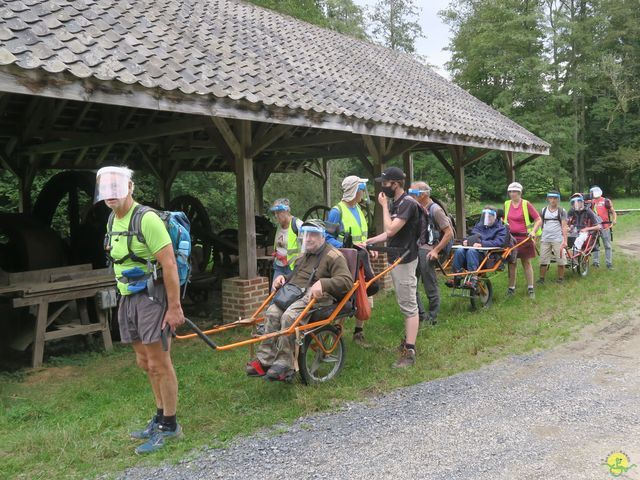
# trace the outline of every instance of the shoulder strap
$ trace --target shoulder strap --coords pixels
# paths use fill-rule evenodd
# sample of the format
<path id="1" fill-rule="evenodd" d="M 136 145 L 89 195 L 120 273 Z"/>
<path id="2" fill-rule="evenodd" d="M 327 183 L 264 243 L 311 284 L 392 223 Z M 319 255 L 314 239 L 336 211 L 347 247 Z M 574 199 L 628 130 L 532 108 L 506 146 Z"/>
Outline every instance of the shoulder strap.
<path id="1" fill-rule="evenodd" d="M 127 237 L 127 243 L 128 253 L 127 257 L 138 263 L 146 264 L 150 261 L 141 257 L 140 257 L 133 252 L 132 247 L 132 240 L 135 235 L 139 242 L 146 245 L 146 241 L 143 235 L 141 227 L 142 218 L 144 214 L 150 211 L 156 211 L 150 207 L 138 204 L 134 207 L 134 211 L 132 213 L 128 230 L 130 233 Z"/>
<path id="2" fill-rule="evenodd" d="M 297 223 L 297 218 L 294 216 L 291 221 L 291 228 L 293 232 L 296 236 L 299 234 Z"/>
<path id="3" fill-rule="evenodd" d="M 543 228 L 546 221 L 546 212 L 548 211 L 548 207 L 543 207 L 541 214 L 542 218 L 542 224 Z M 558 210 L 558 213 L 560 213 L 560 210 Z"/>

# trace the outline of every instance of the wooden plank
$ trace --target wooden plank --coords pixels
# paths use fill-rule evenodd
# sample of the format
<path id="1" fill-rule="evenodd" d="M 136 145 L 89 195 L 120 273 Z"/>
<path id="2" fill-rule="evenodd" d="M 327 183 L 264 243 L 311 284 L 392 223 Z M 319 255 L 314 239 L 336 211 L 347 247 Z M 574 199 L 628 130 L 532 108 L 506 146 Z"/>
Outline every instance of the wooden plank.
<path id="1" fill-rule="evenodd" d="M 51 294 L 44 293 L 40 295 L 29 297 L 20 297 L 12 299 L 12 305 L 15 307 L 21 307 L 33 305 L 36 305 L 43 301 L 50 302 L 56 302 L 72 300 L 80 298 L 86 298 L 93 297 L 97 292 L 106 288 L 113 287 L 113 283 L 108 285 L 95 285 L 84 288 L 77 288 L 73 290 L 68 290 Z"/>
<path id="2" fill-rule="evenodd" d="M 514 169 L 517 169 L 529 163 L 540 156 L 539 154 L 533 154 L 524 159 L 519 161 L 514 164 Z"/>
<path id="3" fill-rule="evenodd" d="M 513 152 L 502 152 L 503 158 L 503 163 L 505 167 L 506 180 L 507 184 L 509 184 L 515 181 L 515 170 L 513 162 Z"/>
<path id="4" fill-rule="evenodd" d="M 236 159 L 243 157 L 244 153 L 241 143 L 235 135 L 226 119 L 219 117 L 210 117 L 213 123 L 223 138 L 230 151 L 231 151 Z"/>
<path id="5" fill-rule="evenodd" d="M 255 194 L 253 160 L 247 153 L 251 148 L 251 122 L 242 122 L 239 127 L 239 134 L 240 156 L 236 158 L 236 179 L 239 228 L 238 236 L 239 256 L 239 272 L 240 278 L 247 279 L 255 278 L 257 274 L 256 236 L 255 221 Z"/>
<path id="6" fill-rule="evenodd" d="M 76 273 L 84 272 L 92 270 L 92 264 L 80 264 L 82 265 L 77 265 L 35 270 L 22 272 L 8 273 L 8 279 L 10 284 L 31 283 L 36 283 L 49 282 L 53 275 L 66 275 Z"/>
<path id="7" fill-rule="evenodd" d="M 331 183 L 332 179 L 331 172 L 331 166 L 330 161 L 326 159 L 321 159 L 324 177 L 323 186 L 323 196 L 325 205 L 331 206 Z"/>
<path id="8" fill-rule="evenodd" d="M 254 158 L 259 154 L 270 146 L 293 128 L 288 125 L 276 125 L 269 131 L 265 135 L 253 140 L 251 148 L 247 155 Z"/>
<path id="9" fill-rule="evenodd" d="M 431 149 L 431 153 L 436 157 L 445 169 L 449 172 L 452 177 L 455 177 L 454 167 L 449 164 L 449 163 L 441 152 L 434 148 L 435 149 Z"/>
<path id="10" fill-rule="evenodd" d="M 371 177 L 374 177 L 374 169 L 373 165 L 369 160 L 366 155 L 362 154 L 361 154 L 357 156 L 359 161 L 360 161 L 367 171 Z"/>
<path id="11" fill-rule="evenodd" d="M 482 150 L 473 154 L 472 156 L 463 160 L 463 165 L 465 168 L 478 161 L 492 151 L 493 150 L 485 149 L 487 150 Z"/>
<path id="12" fill-rule="evenodd" d="M 122 143 L 135 142 L 151 138 L 155 138 L 170 135 L 174 135 L 203 130 L 204 126 L 203 119 L 198 117 L 156 124 L 129 130 L 87 134 L 80 138 L 54 142 L 38 145 L 34 145 L 26 149 L 24 153 L 31 154 L 41 154 L 80 149 L 87 147 L 103 146 L 114 143 Z"/>
<path id="13" fill-rule="evenodd" d="M 44 339 L 45 342 L 48 341 L 78 335 L 84 335 L 96 332 L 102 332 L 102 325 L 98 323 L 84 325 L 62 326 L 57 330 L 45 332 Z"/>
<path id="14" fill-rule="evenodd" d="M 405 152 L 403 155 L 403 162 L 404 172 L 406 176 L 405 189 L 409 188 L 409 187 L 414 181 L 414 161 L 412 152 Z"/>
<path id="15" fill-rule="evenodd" d="M 362 135 L 363 140 L 366 148 L 373 161 L 373 164 L 379 163 L 383 158 L 377 147 L 373 138 L 369 135 Z"/>
<path id="16" fill-rule="evenodd" d="M 462 161 L 463 152 L 461 147 L 451 147 L 451 152 L 454 162 L 454 181 L 456 204 L 456 232 L 457 238 L 464 238 L 466 235 L 465 199 L 464 167 Z"/>
<path id="17" fill-rule="evenodd" d="M 32 353 L 32 368 L 42 367 L 44 350 L 45 336 L 47 324 L 46 324 L 48 316 L 48 302 L 41 299 L 36 303 L 37 307 L 34 343 Z"/>
<path id="18" fill-rule="evenodd" d="M 52 282 L 32 284 L 24 289 L 24 297 L 50 293 L 54 293 L 68 289 L 83 288 L 90 288 L 97 285 L 110 286 L 115 283 L 115 278 L 111 275 L 85 279 L 75 279 Z"/>
<path id="19" fill-rule="evenodd" d="M 85 269 L 78 271 L 74 271 L 67 273 L 61 273 L 57 272 L 51 274 L 49 278 L 51 282 L 56 282 L 64 280 L 91 279 L 98 277 L 113 277 L 113 273 L 112 273 L 110 268 L 104 268 L 100 269 L 91 269 L 89 270 Z"/>

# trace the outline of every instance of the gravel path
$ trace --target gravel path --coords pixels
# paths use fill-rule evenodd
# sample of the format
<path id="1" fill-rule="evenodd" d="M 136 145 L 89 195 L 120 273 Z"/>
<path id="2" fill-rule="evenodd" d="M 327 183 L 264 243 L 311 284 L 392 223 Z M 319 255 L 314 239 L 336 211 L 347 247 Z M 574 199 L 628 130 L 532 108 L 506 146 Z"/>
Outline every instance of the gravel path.
<path id="1" fill-rule="evenodd" d="M 383 479 L 390 478 L 451 479 L 598 479 L 613 478 L 602 464 L 610 452 L 622 450 L 640 465 L 640 340 L 640 317 L 637 304 L 634 313 L 622 315 L 603 324 L 587 328 L 579 340 L 545 352 L 509 358 L 478 370 L 398 390 L 368 402 L 348 405 L 338 412 L 302 418 L 281 434 L 282 428 L 235 441 L 228 449 L 203 451 L 194 459 L 173 466 L 134 469 L 124 472 L 123 479 L 165 478 L 170 479 Z M 619 477 L 640 479 L 640 466 Z"/>

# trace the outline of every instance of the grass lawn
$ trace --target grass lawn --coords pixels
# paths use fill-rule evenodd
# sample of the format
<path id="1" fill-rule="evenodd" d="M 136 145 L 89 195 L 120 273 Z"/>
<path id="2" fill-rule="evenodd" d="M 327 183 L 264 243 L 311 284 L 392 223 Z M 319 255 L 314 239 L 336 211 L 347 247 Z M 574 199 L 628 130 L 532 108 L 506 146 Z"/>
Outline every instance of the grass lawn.
<path id="1" fill-rule="evenodd" d="M 181 388 L 179 414 L 185 433 L 184 440 L 151 457 L 141 458 L 132 453 L 136 444 L 128 439 L 127 433 L 145 423 L 153 412 L 153 401 L 146 379 L 136 367 L 130 349 L 118 346 L 111 355 L 95 352 L 50 359 L 44 369 L 0 375 L 0 478 L 84 478 L 106 473 L 115 473 L 127 467 L 182 459 L 199 446 L 221 446 L 238 435 L 250 434 L 258 429 L 293 420 L 303 415 L 336 408 L 345 401 L 366 399 L 391 389 L 468 370 L 505 356 L 547 347 L 569 339 L 583 326 L 630 307 L 630 294 L 640 288 L 639 262 L 617 256 L 613 272 L 602 269 L 590 272 L 586 280 L 568 272 L 566 285 L 558 287 L 552 283 L 538 290 L 536 300 L 525 299 L 524 278 L 520 277 L 517 298 L 505 299 L 506 272 L 494 277 L 495 298 L 491 309 L 470 313 L 467 299 L 451 298 L 444 286 L 440 325 L 422 331 L 418 340 L 418 361 L 415 368 L 405 371 L 394 371 L 389 367 L 396 357 L 395 349 L 403 333 L 403 323 L 392 296 L 377 297 L 374 315 L 365 330 L 373 348 L 364 350 L 350 343 L 351 321 L 347 323 L 347 362 L 341 376 L 330 384 L 315 387 L 275 384 L 245 377 L 243 367 L 248 357 L 247 349 L 216 353 L 197 340 L 178 343 L 174 349 L 174 359 Z M 619 231 L 640 230 L 640 214 L 620 216 Z M 555 279 L 554 266 L 547 280 Z"/>

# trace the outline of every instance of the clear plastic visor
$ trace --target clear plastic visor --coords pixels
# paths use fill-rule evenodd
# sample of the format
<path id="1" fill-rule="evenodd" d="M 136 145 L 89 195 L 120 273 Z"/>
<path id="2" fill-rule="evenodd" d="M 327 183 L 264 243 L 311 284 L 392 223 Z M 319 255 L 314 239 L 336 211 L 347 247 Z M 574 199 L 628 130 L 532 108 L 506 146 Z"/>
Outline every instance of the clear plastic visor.
<path id="1" fill-rule="evenodd" d="M 325 230 L 317 227 L 302 227 L 298 239 L 301 245 L 300 246 L 301 253 L 315 253 L 320 248 L 321 248 L 325 241 Z"/>
<path id="2" fill-rule="evenodd" d="M 490 226 L 494 224 L 496 219 L 497 214 L 495 210 L 484 209 L 483 211 L 482 209 L 481 217 L 482 225 L 486 226 Z"/>
<path id="3" fill-rule="evenodd" d="M 114 199 L 122 199 L 127 197 L 129 193 L 129 187 L 130 177 L 123 172 L 113 171 L 106 171 L 98 174 L 96 178 L 96 185 L 94 199 L 94 203 L 105 200 Z"/>

